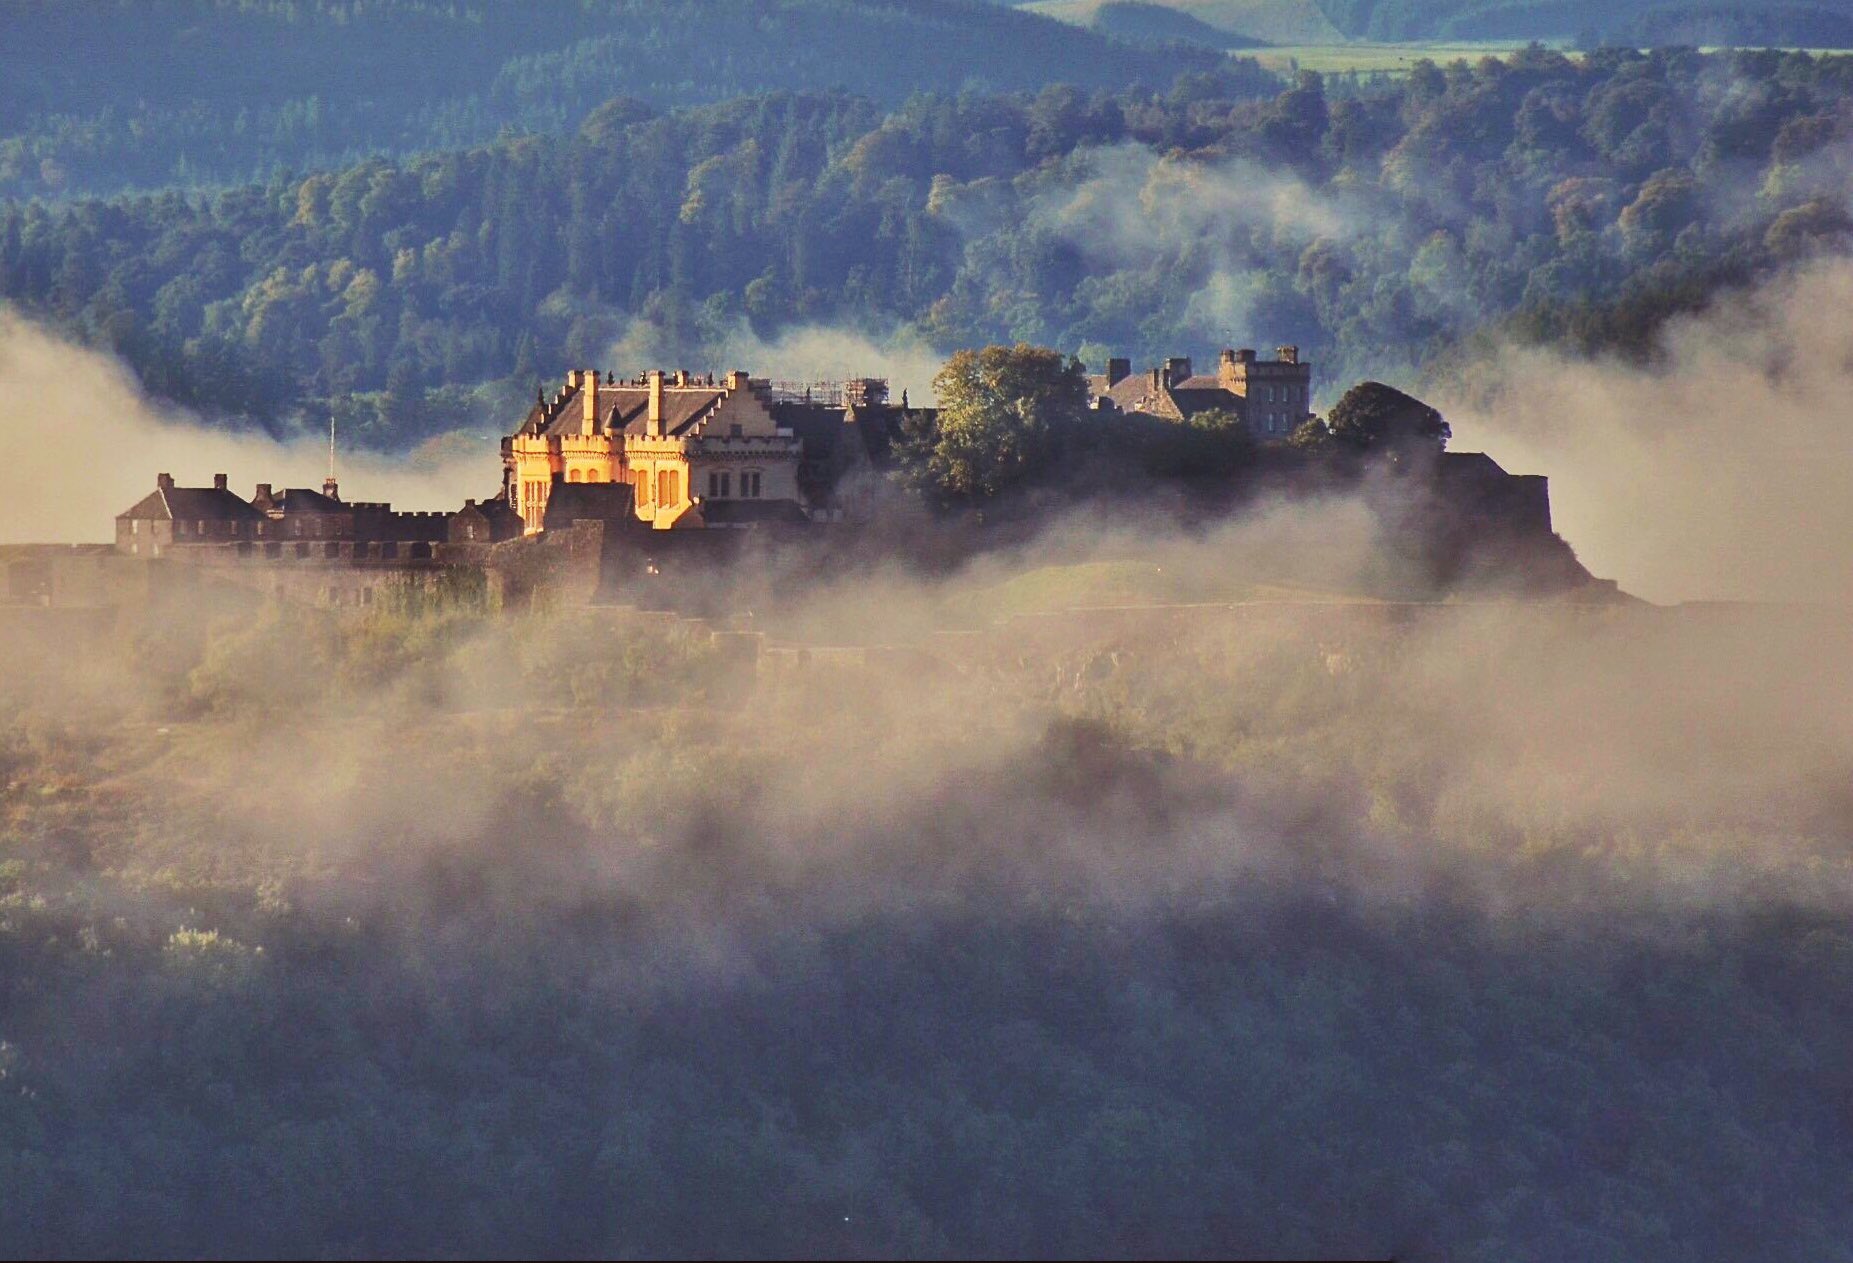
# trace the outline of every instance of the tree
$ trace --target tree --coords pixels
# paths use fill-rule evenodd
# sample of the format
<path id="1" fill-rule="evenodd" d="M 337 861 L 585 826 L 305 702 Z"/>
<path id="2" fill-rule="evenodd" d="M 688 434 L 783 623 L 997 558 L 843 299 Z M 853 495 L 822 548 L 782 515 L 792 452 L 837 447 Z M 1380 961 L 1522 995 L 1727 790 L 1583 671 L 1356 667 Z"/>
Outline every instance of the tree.
<path id="1" fill-rule="evenodd" d="M 1325 423 L 1334 442 L 1360 450 L 1388 451 L 1394 454 L 1430 449 L 1439 453 L 1451 436 L 1451 429 L 1437 410 L 1407 394 L 1377 381 L 1367 381 L 1351 388 L 1331 410 Z M 1300 431 L 1293 436 L 1296 447 L 1308 445 L 1300 443 Z M 1317 445 L 1317 436 L 1309 435 L 1312 445 Z"/>
<path id="2" fill-rule="evenodd" d="M 957 351 L 934 379 L 940 407 L 930 422 L 908 437 L 912 480 L 927 490 L 951 499 L 986 499 L 1047 468 L 1060 454 L 1065 440 L 1086 409 L 1087 391 L 1082 364 L 1051 349 L 1022 344 Z"/>
<path id="3" fill-rule="evenodd" d="M 1292 448 L 1309 451 L 1319 451 L 1329 449 L 1333 439 L 1332 433 L 1326 422 L 1314 416 L 1301 423 L 1288 438 L 1288 445 Z"/>

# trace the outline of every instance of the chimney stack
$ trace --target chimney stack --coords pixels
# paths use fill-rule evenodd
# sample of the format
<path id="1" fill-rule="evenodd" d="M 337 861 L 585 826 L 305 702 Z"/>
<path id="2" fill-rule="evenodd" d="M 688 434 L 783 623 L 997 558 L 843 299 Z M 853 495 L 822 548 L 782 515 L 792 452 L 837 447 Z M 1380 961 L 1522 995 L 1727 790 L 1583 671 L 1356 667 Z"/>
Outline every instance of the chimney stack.
<path id="1" fill-rule="evenodd" d="M 272 484 L 264 483 L 257 483 L 255 489 L 253 503 L 269 502 L 272 498 Z"/>
<path id="2" fill-rule="evenodd" d="M 214 475 L 213 483 L 215 490 L 228 490 L 228 476 L 223 473 L 218 473 Z"/>
<path id="3" fill-rule="evenodd" d="M 1298 345 L 1284 345 L 1277 348 L 1277 354 L 1279 362 L 1290 364 L 1298 364 L 1299 350 Z"/>
<path id="4" fill-rule="evenodd" d="M 157 489 L 164 491 L 174 489 L 175 483 L 172 475 L 168 473 L 159 473 L 157 476 Z"/>
<path id="5" fill-rule="evenodd" d="M 748 372 L 744 370 L 732 370 L 727 373 L 725 379 L 725 388 L 730 391 L 740 391 L 748 388 L 749 376 Z"/>
<path id="6" fill-rule="evenodd" d="M 659 369 L 652 369 L 647 376 L 648 390 L 647 435 L 654 437 L 661 437 L 663 433 L 663 406 L 664 372 Z"/>
<path id="7" fill-rule="evenodd" d="M 1107 376 L 1109 388 L 1130 376 L 1131 359 L 1114 357 L 1108 360 L 1107 369 Z"/>
<path id="8" fill-rule="evenodd" d="M 597 434 L 599 399 L 599 375 L 595 369 L 584 373 L 582 392 L 583 410 L 581 434 L 587 436 Z"/>
<path id="9" fill-rule="evenodd" d="M 1189 378 L 1192 374 L 1191 360 L 1186 357 L 1170 357 L 1165 362 L 1164 369 L 1165 381 L 1167 385 L 1174 386 Z"/>

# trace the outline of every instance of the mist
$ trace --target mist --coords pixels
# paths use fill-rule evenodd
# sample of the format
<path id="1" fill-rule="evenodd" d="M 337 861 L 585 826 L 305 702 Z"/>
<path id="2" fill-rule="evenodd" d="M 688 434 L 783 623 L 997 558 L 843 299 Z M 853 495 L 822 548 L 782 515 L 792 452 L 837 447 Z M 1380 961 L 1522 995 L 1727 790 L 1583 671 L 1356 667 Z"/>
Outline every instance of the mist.
<path id="1" fill-rule="evenodd" d="M 0 429 L 13 438 L 14 486 L 0 507 L 0 542 L 99 542 L 113 539 L 113 518 L 154 490 L 156 473 L 171 472 L 181 486 L 208 486 L 214 473 L 226 473 L 234 490 L 247 499 L 258 482 L 319 488 L 328 468 L 327 436 L 310 434 L 288 442 L 214 426 L 184 411 L 148 398 L 119 359 L 70 343 L 17 314 L 0 308 Z M 448 443 L 442 460 L 423 463 L 337 448 L 337 472 L 347 499 L 389 500 L 404 510 L 447 510 L 496 490 L 495 445 L 477 440 L 476 451 L 455 454 L 461 444 Z"/>
<path id="2" fill-rule="evenodd" d="M 206 587 L 76 655 L 12 629 L 0 662 L 8 833 L 0 947 L 16 965 L 0 995 L 13 1160 L 0 1226 L 27 1253 L 527 1250 L 595 1254 L 1285 1253 L 1548 1258 L 1570 1251 L 1813 1254 L 1847 1230 L 1839 1059 L 1853 819 L 1853 646 L 1836 618 L 1488 601 L 1408 606 L 1359 594 L 1386 565 L 1371 518 L 1348 498 L 1271 505 L 1204 532 L 1080 512 L 1016 548 L 931 578 L 891 564 L 766 592 L 756 567 L 703 580 L 754 595 L 716 623 L 627 608 L 501 610 L 413 595 L 334 613 Z"/>
<path id="3" fill-rule="evenodd" d="M 1853 329 L 1834 315 L 1853 305 L 1853 262 L 1833 257 L 1745 293 L 1724 296 L 1702 315 L 1675 321 L 1665 332 L 1657 362 L 1647 369 L 1613 360 L 1584 361 L 1547 351 L 1509 347 L 1462 372 L 1433 397 L 1454 426 L 1455 448 L 1483 447 L 1513 470 L 1550 474 L 1555 525 L 1596 573 L 1617 578 L 1624 589 L 1657 601 L 1712 599 L 1847 603 L 1853 592 L 1853 449 L 1846 437 L 1849 398 L 1853 398 Z"/>
<path id="4" fill-rule="evenodd" d="M 914 405 L 931 406 L 935 401 L 933 381 L 946 357 L 916 332 L 901 327 L 882 336 L 832 325 L 802 325 L 785 329 L 769 338 L 758 335 L 744 319 L 735 322 L 705 343 L 702 354 L 707 362 L 743 368 L 757 377 L 804 382 L 837 381 L 860 377 L 885 378 L 896 403 L 904 390 Z M 624 334 L 607 352 L 606 360 L 626 373 L 642 366 L 678 363 L 687 358 L 687 347 L 677 346 L 662 325 L 641 317 L 631 322 Z"/>

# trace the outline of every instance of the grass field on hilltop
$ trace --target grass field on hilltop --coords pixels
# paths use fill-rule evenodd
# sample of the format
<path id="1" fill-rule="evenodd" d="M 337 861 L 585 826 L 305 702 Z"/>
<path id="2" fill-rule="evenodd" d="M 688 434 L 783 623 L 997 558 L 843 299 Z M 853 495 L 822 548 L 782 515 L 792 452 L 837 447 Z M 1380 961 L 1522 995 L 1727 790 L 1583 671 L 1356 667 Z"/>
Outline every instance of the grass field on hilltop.
<path id="1" fill-rule="evenodd" d="M 1461 60 L 1473 62 L 1487 56 L 1505 57 L 1526 46 L 1524 41 L 1442 41 L 1438 42 L 1307 44 L 1276 45 L 1246 53 L 1276 72 L 1297 69 L 1329 73 L 1373 73 L 1404 74 L 1424 58 L 1442 65 Z"/>

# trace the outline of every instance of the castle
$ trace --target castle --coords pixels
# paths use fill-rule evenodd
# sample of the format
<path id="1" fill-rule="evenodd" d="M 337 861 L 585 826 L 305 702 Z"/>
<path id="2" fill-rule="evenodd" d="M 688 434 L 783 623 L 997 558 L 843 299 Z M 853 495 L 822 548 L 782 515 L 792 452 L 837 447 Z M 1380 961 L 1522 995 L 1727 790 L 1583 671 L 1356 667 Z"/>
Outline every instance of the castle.
<path id="1" fill-rule="evenodd" d="M 808 384 L 772 381 L 736 369 L 717 377 L 655 370 L 627 378 L 580 368 L 550 395 L 542 392 L 501 446 L 502 480 L 495 495 L 442 512 L 401 512 L 384 503 L 343 500 L 332 471 L 320 489 L 259 484 L 245 500 L 219 474 L 210 487 L 185 487 L 163 472 L 152 491 L 116 517 L 114 543 L 67 552 L 38 545 L 1 550 L 7 570 L 0 602 L 56 604 L 111 585 L 147 583 L 135 562 L 187 562 L 193 572 L 325 604 L 367 604 L 381 583 L 428 582 L 463 567 L 484 575 L 496 594 L 518 599 L 538 583 L 584 596 L 623 589 L 642 575 L 696 572 L 743 549 L 775 550 L 826 569 L 840 550 L 854 551 L 878 512 L 877 494 L 905 420 L 931 420 L 932 410 L 892 404 L 882 378 Z M 1312 367 L 1288 344 L 1263 361 L 1250 349 L 1223 349 L 1214 375 L 1196 375 L 1188 358 L 1175 357 L 1136 375 L 1128 359 L 1109 358 L 1106 372 L 1085 379 L 1091 408 L 1182 424 L 1213 410 L 1235 415 L 1262 446 L 1258 469 L 1295 486 L 1346 476 L 1341 462 L 1320 462 L 1283 444 L 1311 415 Z M 1510 475 L 1481 453 L 1440 453 L 1425 465 L 1431 518 L 1422 533 L 1439 537 L 1444 519 L 1478 537 L 1554 542 L 1546 479 Z"/>
<path id="2" fill-rule="evenodd" d="M 869 377 L 826 388 L 823 400 L 734 370 L 717 379 L 656 369 L 620 383 L 593 370 L 574 370 L 552 397 L 541 396 L 502 448 L 505 493 L 529 534 L 547 529 L 551 507 L 563 487 L 603 488 L 571 495 L 575 513 L 604 507 L 591 515 L 615 520 L 625 512 L 656 530 L 744 527 L 773 522 L 851 521 L 867 511 L 872 488 L 866 477 L 887 452 L 903 409 L 887 404 L 887 382 Z"/>
<path id="3" fill-rule="evenodd" d="M 1090 401 L 1094 408 L 1140 413 L 1179 423 L 1209 410 L 1227 411 L 1241 418 L 1251 435 L 1262 442 L 1283 441 L 1310 416 L 1312 364 L 1300 360 L 1298 346 L 1279 346 L 1275 361 L 1259 361 L 1253 349 L 1223 349 L 1215 376 L 1193 374 L 1191 359 L 1184 357 L 1167 358 L 1162 365 L 1135 376 L 1128 358 L 1109 358 L 1107 373 L 1088 377 Z"/>

